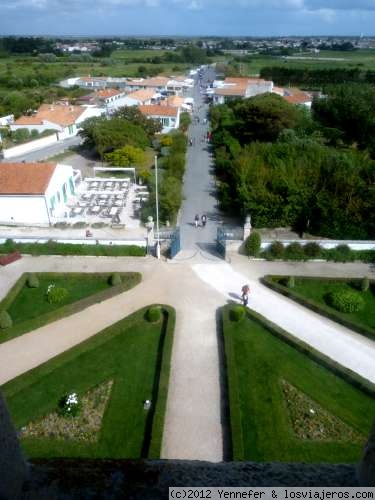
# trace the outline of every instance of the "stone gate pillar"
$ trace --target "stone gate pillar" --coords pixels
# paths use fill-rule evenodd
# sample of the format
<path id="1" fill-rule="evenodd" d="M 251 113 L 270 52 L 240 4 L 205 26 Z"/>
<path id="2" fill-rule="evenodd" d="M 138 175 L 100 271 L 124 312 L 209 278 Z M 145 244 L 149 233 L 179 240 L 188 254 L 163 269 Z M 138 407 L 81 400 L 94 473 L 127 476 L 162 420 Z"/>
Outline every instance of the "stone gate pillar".
<path id="1" fill-rule="evenodd" d="M 250 236 L 252 227 L 251 224 L 251 216 L 249 215 L 247 215 L 245 220 L 244 227 L 244 235 L 243 237 L 244 241 Z"/>

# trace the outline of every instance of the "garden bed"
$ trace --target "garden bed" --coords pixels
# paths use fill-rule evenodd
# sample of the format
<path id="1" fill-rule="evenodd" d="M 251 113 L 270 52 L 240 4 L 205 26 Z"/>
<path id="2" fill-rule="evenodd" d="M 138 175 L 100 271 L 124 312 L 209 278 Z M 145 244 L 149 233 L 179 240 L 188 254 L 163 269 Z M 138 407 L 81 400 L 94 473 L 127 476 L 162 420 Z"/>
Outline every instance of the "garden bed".
<path id="1" fill-rule="evenodd" d="M 141 281 L 141 273 L 119 273 L 122 282 L 113 286 L 109 283 L 112 273 L 35 273 L 40 285 L 36 288 L 31 288 L 26 285 L 31 273 L 24 273 L 0 303 L 0 311 L 7 311 L 12 319 L 13 325 L 5 329 L 0 329 L 0 343 L 4 342 L 49 323 L 80 311 L 93 304 L 103 301 L 132 288 Z M 50 285 L 54 285 L 58 288 L 65 288 L 69 294 L 59 303 L 50 303 L 47 299 L 47 290 Z"/>
<path id="2" fill-rule="evenodd" d="M 174 309 L 161 305 L 161 316 L 159 321 L 151 322 L 146 318 L 147 307 L 111 326 L 86 341 L 2 386 L 13 422 L 19 432 L 22 446 L 27 456 L 40 458 L 55 457 L 106 458 L 159 458 L 163 433 L 175 317 Z M 100 424 L 92 427 L 88 439 L 79 439 L 80 433 L 88 433 L 86 424 L 73 429 L 72 420 L 82 418 L 83 411 L 75 417 L 65 417 L 65 427 L 60 425 L 59 432 L 44 433 L 40 429 L 41 422 L 46 423 L 56 412 L 62 395 L 74 392 L 82 402 L 87 395 L 91 399 L 97 388 L 107 384 L 113 382 Z M 143 403 L 146 399 L 151 400 L 151 408 L 146 410 Z M 35 435 L 35 426 L 40 426 Z"/>
<path id="3" fill-rule="evenodd" d="M 306 277 L 294 277 L 294 287 L 287 287 L 289 276 L 272 276 L 268 275 L 261 279 L 263 284 L 307 307 L 375 341 L 375 305 L 374 282 L 370 280 L 368 290 L 361 292 L 361 279 Z M 363 304 L 363 308 L 356 312 L 345 313 L 337 310 L 332 307 L 329 299 L 331 294 L 340 290 L 345 291 L 354 292 L 362 297 Z"/>
<path id="4" fill-rule="evenodd" d="M 231 434 L 234 460 L 322 463 L 353 463 L 358 462 L 375 413 L 375 386 L 342 368 L 301 343 L 249 309 L 238 321 L 231 319 L 230 306 L 226 306 L 222 312 L 229 394 Z M 316 426 L 308 435 L 302 436 L 298 431 L 298 421 L 304 408 L 299 400 L 297 409 L 293 403 L 294 413 L 288 405 L 288 397 L 283 389 L 283 381 L 295 389 L 306 408 L 321 412 L 324 430 L 323 439 L 316 437 Z M 339 422 L 347 437 L 345 441 L 336 434 L 331 422 Z"/>

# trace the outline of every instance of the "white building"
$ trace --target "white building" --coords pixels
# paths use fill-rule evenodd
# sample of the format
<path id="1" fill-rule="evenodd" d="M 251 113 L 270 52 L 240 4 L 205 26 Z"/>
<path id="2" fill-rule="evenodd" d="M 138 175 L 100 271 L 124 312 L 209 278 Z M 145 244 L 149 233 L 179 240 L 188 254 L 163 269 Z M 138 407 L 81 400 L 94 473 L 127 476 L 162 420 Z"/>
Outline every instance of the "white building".
<path id="1" fill-rule="evenodd" d="M 46 130 L 55 130 L 58 135 L 58 140 L 63 139 L 77 135 L 80 128 L 80 124 L 89 118 L 99 116 L 105 113 L 105 109 L 93 106 L 72 106 L 68 104 L 43 104 L 32 116 L 22 116 L 9 126 L 12 131 L 21 129 L 36 130 L 40 133 Z"/>
<path id="2" fill-rule="evenodd" d="M 175 129 L 179 129 L 180 119 L 180 108 L 176 107 L 167 106 L 161 105 L 146 105 L 144 106 L 139 106 L 139 110 L 147 117 L 160 121 L 163 127 L 162 133 L 167 133 Z"/>
<path id="3" fill-rule="evenodd" d="M 227 78 L 223 81 L 215 81 L 213 85 L 214 87 L 213 100 L 214 104 L 223 104 L 228 101 L 234 99 L 251 97 L 268 92 L 272 92 L 273 88 L 273 82 L 258 78 Z"/>
<path id="4" fill-rule="evenodd" d="M 75 196 L 75 172 L 71 166 L 55 163 L 0 163 L 0 224 L 29 225 L 50 225 L 68 215 L 67 202 Z"/>

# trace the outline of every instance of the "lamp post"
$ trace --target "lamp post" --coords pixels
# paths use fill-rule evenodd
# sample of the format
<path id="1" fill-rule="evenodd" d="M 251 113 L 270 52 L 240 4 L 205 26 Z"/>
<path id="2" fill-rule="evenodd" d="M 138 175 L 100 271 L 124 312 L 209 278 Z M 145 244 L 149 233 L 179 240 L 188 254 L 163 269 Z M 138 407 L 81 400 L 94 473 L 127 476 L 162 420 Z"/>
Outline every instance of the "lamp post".
<path id="1" fill-rule="evenodd" d="M 156 252 L 156 256 L 159 260 L 160 258 L 160 243 L 159 222 L 159 216 L 158 195 L 158 170 L 157 161 L 157 157 L 155 154 L 155 179 L 156 199 L 156 225 L 157 233 Z"/>

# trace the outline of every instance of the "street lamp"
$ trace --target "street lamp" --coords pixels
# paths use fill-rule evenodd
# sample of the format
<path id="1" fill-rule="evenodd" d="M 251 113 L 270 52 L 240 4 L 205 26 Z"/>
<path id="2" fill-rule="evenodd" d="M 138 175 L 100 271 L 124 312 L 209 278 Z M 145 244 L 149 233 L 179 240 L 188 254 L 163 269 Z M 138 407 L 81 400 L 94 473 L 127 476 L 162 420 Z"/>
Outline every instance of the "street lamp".
<path id="1" fill-rule="evenodd" d="M 157 233 L 156 252 L 156 256 L 159 260 L 160 258 L 160 243 L 159 222 L 159 218 L 158 187 L 158 170 L 157 161 L 157 157 L 155 154 L 155 179 L 156 199 L 156 225 Z"/>

